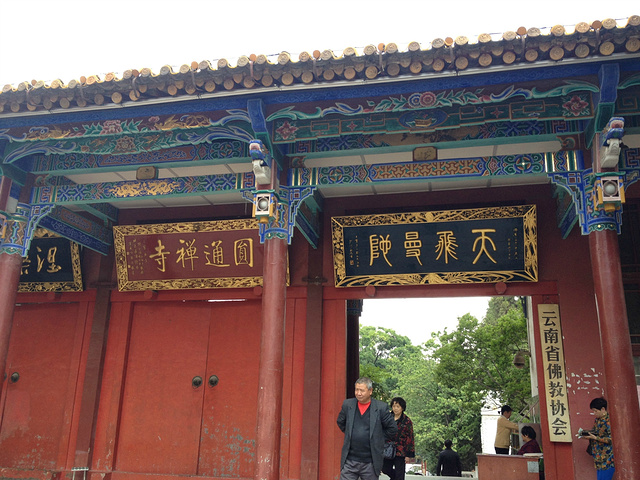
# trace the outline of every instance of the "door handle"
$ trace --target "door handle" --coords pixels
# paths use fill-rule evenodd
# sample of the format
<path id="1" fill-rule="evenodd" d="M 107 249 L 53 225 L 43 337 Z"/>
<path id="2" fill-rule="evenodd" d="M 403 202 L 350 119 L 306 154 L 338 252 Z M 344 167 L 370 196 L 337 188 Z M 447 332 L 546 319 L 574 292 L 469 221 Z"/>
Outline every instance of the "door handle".
<path id="1" fill-rule="evenodd" d="M 210 387 L 215 387 L 219 382 L 219 377 L 216 375 L 211 375 L 209 378 L 208 383 Z"/>

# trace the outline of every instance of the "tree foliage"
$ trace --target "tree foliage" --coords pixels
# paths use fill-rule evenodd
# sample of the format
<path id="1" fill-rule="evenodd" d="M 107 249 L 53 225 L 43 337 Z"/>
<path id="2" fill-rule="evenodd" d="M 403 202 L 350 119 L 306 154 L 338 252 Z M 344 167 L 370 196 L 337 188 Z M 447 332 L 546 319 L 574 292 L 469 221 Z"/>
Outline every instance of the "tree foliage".
<path id="1" fill-rule="evenodd" d="M 455 442 L 455 448 L 460 454 L 464 469 L 471 470 L 475 465 L 475 453 L 481 450 L 480 437 L 480 411 L 482 404 L 481 399 L 476 395 L 446 386 L 439 381 L 436 371 L 437 364 L 421 352 L 403 360 L 402 371 L 394 371 L 398 376 L 397 394 L 403 397 L 407 403 L 407 414 L 413 421 L 417 456 L 427 462 L 428 467 L 432 472 L 437 462 L 437 455 L 444 447 L 444 440 L 449 439 Z"/>
<path id="2" fill-rule="evenodd" d="M 392 366 L 402 362 L 403 359 L 420 351 L 419 347 L 413 345 L 408 337 L 397 334 L 394 330 L 380 327 L 360 326 L 360 376 L 370 377 L 374 383 L 374 389 L 373 394 L 375 398 L 388 402 L 393 398 L 393 392 L 396 388 L 398 380 L 397 376 L 392 374 Z"/>
<path id="3" fill-rule="evenodd" d="M 527 342 L 526 319 L 519 300 L 511 297 L 495 297 L 490 300 L 487 316 L 482 322 L 467 314 L 459 318 L 458 328 L 450 333 L 445 332 L 439 335 L 438 339 L 431 352 L 433 357 L 438 363 L 436 371 L 441 382 L 452 388 L 461 388 L 475 392 L 493 400 L 498 404 L 509 403 L 515 411 L 524 411 L 530 402 L 531 394 L 529 368 L 517 369 L 513 367 L 513 357 L 518 350 L 526 348 Z"/>

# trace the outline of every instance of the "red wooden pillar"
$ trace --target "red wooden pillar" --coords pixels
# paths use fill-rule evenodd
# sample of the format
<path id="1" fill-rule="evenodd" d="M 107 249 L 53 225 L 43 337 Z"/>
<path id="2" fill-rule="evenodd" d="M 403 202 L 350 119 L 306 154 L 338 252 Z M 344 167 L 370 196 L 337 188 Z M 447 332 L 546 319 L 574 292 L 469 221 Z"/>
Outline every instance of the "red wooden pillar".
<path id="1" fill-rule="evenodd" d="M 355 396 L 354 389 L 354 385 L 360 374 L 359 343 L 359 322 L 362 310 L 363 300 L 347 300 L 347 379 L 346 386 L 347 398 L 352 398 Z"/>
<path id="2" fill-rule="evenodd" d="M 602 345 L 607 388 L 606 393 L 610 415 L 617 480 L 634 480 L 640 478 L 640 460 L 637 454 L 640 450 L 640 438 L 637 431 L 640 424 L 640 416 L 625 300 L 621 271 L 618 241 L 616 232 L 612 230 L 590 232 L 589 237 L 590 251 Z"/>
<path id="3" fill-rule="evenodd" d="M 282 416 L 282 390 L 283 382 L 285 306 L 286 301 L 287 241 L 279 238 L 265 240 L 265 259 L 263 277 L 262 320 L 262 341 L 260 355 L 259 386 L 257 412 L 257 429 L 256 446 L 257 462 L 254 478 L 258 480 L 275 480 L 279 479 L 281 426 Z"/>
<path id="4" fill-rule="evenodd" d="M 18 254 L 0 253 L 0 358 L 0 373 L 3 377 L 3 382 L 0 383 L 0 395 L 2 392 L 2 387 L 4 384 L 4 379 L 6 375 L 6 361 L 17 293 L 21 271 L 22 261 L 22 257 Z"/>

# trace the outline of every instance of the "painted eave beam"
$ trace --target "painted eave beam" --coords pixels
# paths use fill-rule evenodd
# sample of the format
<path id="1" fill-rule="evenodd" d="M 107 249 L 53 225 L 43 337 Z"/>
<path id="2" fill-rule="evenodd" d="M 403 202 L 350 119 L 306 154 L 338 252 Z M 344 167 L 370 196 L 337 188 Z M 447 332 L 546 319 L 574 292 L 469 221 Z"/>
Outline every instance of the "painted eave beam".
<path id="1" fill-rule="evenodd" d="M 104 255 L 108 254 L 112 241 L 112 232 L 110 228 L 106 228 L 102 225 L 87 218 L 79 215 L 65 208 L 55 207 L 51 213 L 40 220 L 39 226 L 44 228 L 81 245 Z"/>
<path id="2" fill-rule="evenodd" d="M 35 187 L 32 192 L 32 203 L 49 203 L 57 205 L 76 205 L 133 200 L 138 200 L 146 198 L 156 198 L 179 197 L 208 195 L 218 193 L 227 193 L 255 187 L 253 174 L 224 174 L 219 175 L 188 177 L 183 177 L 138 181 L 107 182 L 103 183 L 63 185 Z"/>

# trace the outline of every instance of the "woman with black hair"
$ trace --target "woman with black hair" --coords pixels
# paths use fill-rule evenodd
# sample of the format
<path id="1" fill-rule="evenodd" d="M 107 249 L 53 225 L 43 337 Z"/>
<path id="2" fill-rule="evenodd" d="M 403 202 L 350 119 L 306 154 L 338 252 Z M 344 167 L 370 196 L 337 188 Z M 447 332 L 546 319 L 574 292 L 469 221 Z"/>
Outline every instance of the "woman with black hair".
<path id="1" fill-rule="evenodd" d="M 526 453 L 541 453 L 541 450 L 537 442 L 536 437 L 536 432 L 531 426 L 527 425 L 522 427 L 520 434 L 525 442 L 517 453 L 517 455 L 523 455 Z"/>
<path id="2" fill-rule="evenodd" d="M 400 397 L 394 397 L 390 403 L 392 412 L 396 421 L 398 429 L 396 440 L 396 446 L 395 457 L 391 459 L 384 458 L 382 472 L 389 476 L 391 480 L 404 480 L 405 476 L 405 464 L 413 462 L 415 455 L 414 435 L 412 422 L 408 416 L 404 413 L 406 409 L 406 401 Z"/>

